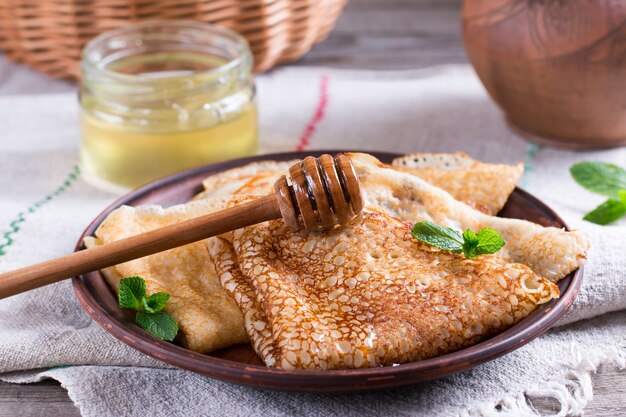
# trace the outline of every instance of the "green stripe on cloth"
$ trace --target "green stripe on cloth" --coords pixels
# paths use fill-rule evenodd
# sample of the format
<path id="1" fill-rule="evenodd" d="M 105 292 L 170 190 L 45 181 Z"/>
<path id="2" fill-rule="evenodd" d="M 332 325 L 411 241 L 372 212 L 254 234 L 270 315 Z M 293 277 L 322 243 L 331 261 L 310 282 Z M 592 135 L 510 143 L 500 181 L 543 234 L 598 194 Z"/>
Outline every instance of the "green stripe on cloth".
<path id="1" fill-rule="evenodd" d="M 528 184 L 528 178 L 530 174 L 534 171 L 534 160 L 536 155 L 540 148 L 540 145 L 532 143 L 530 143 L 527 148 L 524 160 L 524 174 L 520 182 L 520 186 L 523 188 L 527 188 Z"/>
<path id="2" fill-rule="evenodd" d="M 14 237 L 21 229 L 22 224 L 26 221 L 28 216 L 36 212 L 41 207 L 54 199 L 71 187 L 72 185 L 80 175 L 80 169 L 78 165 L 75 165 L 62 184 L 52 192 L 48 194 L 43 198 L 30 205 L 25 211 L 19 212 L 16 218 L 9 224 L 10 230 L 4 233 L 1 237 L 5 240 L 0 245 L 0 256 L 6 255 L 7 248 L 11 246 L 14 242 Z"/>

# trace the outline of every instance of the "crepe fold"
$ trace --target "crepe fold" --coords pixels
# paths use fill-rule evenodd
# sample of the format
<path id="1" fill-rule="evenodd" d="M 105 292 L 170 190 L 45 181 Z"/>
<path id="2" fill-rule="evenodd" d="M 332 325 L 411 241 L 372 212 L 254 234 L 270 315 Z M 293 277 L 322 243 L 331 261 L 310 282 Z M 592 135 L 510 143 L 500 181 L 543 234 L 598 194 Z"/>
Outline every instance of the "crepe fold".
<path id="1" fill-rule="evenodd" d="M 243 328 L 243 317 L 238 306 L 229 294 L 220 285 L 217 274 L 204 242 L 197 242 L 107 268 L 103 272 L 109 284 L 117 291 L 121 278 L 131 276 L 141 276 L 145 280 L 148 295 L 158 292 L 170 293 L 171 297 L 164 310 L 175 318 L 179 326 L 177 341 L 183 346 L 191 350 L 203 353 L 235 344 L 248 342 L 248 337 Z M 121 207 L 110 214 L 97 229 L 95 237 L 87 238 L 85 243 L 88 248 L 125 238 L 216 211 L 225 206 L 226 199 L 198 200 L 197 201 L 164 209 L 158 206 Z"/>
<path id="2" fill-rule="evenodd" d="M 360 153 L 354 153 L 350 155 L 360 180 L 364 200 L 367 207 L 376 207 L 395 217 L 413 223 L 426 220 L 462 231 L 468 229 L 476 231 L 486 227 L 492 228 L 499 232 L 506 242 L 506 246 L 495 255 L 507 262 L 519 262 L 528 266 L 539 275 L 552 281 L 556 282 L 585 263 L 588 243 L 579 231 L 567 231 L 553 227 L 545 227 L 535 223 L 523 220 L 498 217 L 486 214 L 458 201 L 449 193 L 417 176 L 393 169 L 383 164 L 371 155 Z M 477 186 L 468 184 L 469 189 Z"/>
<path id="3" fill-rule="evenodd" d="M 235 301 L 221 286 L 205 242 L 191 244 L 107 268 L 103 272 L 109 284 L 117 291 L 121 278 L 129 276 L 140 276 L 145 279 L 148 295 L 160 291 L 169 293 L 171 297 L 164 310 L 175 318 L 179 325 L 178 343 L 191 350 L 202 353 L 250 341 L 243 327 L 243 316 Z M 293 161 L 280 162 L 270 161 L 261 161 L 221 172 L 206 179 L 203 183 L 205 190 L 191 202 L 167 208 L 157 206 L 121 207 L 112 212 L 97 229 L 95 237 L 85 238 L 86 247 L 97 246 L 162 227 L 225 208 L 235 195 L 249 196 L 266 194 L 270 191 L 275 179 L 292 165 Z"/>
<path id="4" fill-rule="evenodd" d="M 210 241 L 210 250 L 223 286 L 235 299 L 244 312 L 246 329 L 257 352 L 267 365 L 283 368 L 330 369 L 370 367 L 412 361 L 450 352 L 475 343 L 508 327 L 526 316 L 540 304 L 558 296 L 558 287 L 521 264 L 503 264 L 492 255 L 470 260 L 458 255 L 440 251 L 415 241 L 410 234 L 412 225 L 380 211 L 367 209 L 357 221 L 347 227 L 324 233 L 293 232 L 278 221 L 234 231 L 232 247 L 225 239 Z"/>
<path id="5" fill-rule="evenodd" d="M 455 199 L 448 193 L 413 174 L 390 168 L 369 155 L 350 154 L 360 179 L 365 203 L 364 212 L 349 226 L 322 233 L 293 232 L 279 221 L 268 222 L 238 230 L 223 238 L 207 242 L 223 287 L 232 295 L 244 313 L 244 325 L 255 350 L 268 366 L 286 369 L 332 369 L 368 367 L 413 361 L 446 353 L 474 344 L 513 325 L 542 304 L 558 296 L 558 287 L 553 283 L 583 263 L 587 244 L 579 234 L 515 219 L 502 219 L 482 213 Z M 423 219 L 458 229 L 492 227 L 505 236 L 507 251 L 471 260 L 418 242 L 411 236 L 412 224 Z"/>
<path id="6" fill-rule="evenodd" d="M 450 154 L 413 153 L 393 160 L 391 166 L 395 169 L 415 175 L 435 186 L 444 189 L 456 199 L 488 214 L 497 214 L 502 208 L 524 172 L 524 167 L 522 163 L 512 165 L 484 163 L 473 159 L 463 152 Z"/>

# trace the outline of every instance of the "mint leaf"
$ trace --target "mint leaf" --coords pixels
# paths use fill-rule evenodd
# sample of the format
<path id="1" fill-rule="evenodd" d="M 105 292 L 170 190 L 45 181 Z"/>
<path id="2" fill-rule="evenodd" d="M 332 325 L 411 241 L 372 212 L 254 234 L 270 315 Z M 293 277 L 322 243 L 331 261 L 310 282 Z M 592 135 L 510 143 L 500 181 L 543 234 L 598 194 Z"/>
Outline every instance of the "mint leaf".
<path id="1" fill-rule="evenodd" d="M 166 313 L 161 311 L 166 305 L 170 298 L 170 294 L 160 292 L 153 294 L 149 297 L 146 296 L 146 285 L 144 279 L 138 276 L 123 278 L 120 282 L 120 287 L 118 293 L 118 302 L 120 307 L 137 311 L 135 322 L 154 336 L 171 342 L 175 337 L 178 331 L 178 326 L 176 321 L 173 317 Z"/>
<path id="2" fill-rule="evenodd" d="M 463 236 L 464 243 L 469 244 L 478 244 L 479 240 L 477 235 L 471 230 L 467 229 L 463 234 L 462 238 Z"/>
<path id="3" fill-rule="evenodd" d="M 583 219 L 596 224 L 603 225 L 609 224 L 617 220 L 626 214 L 626 202 L 621 199 L 624 193 L 620 193 L 620 200 L 609 199 L 584 216 Z"/>
<path id="4" fill-rule="evenodd" d="M 142 309 L 143 305 L 142 299 L 144 299 L 146 295 L 146 288 L 145 281 L 140 277 L 135 276 L 124 278 L 120 281 L 120 285 L 118 293 L 118 302 L 120 307 L 125 309 L 138 310 Z"/>
<path id="5" fill-rule="evenodd" d="M 466 258 L 474 258 L 480 255 L 487 254 L 492 254 L 498 251 L 505 245 L 505 241 L 498 232 L 493 229 L 485 228 L 476 233 L 469 229 L 465 230 L 462 235 L 454 229 L 440 226 L 434 223 L 427 221 L 423 221 L 415 224 L 412 230 L 412 234 L 416 239 L 441 249 L 457 253 L 463 252 Z"/>
<path id="6" fill-rule="evenodd" d="M 154 336 L 167 341 L 173 341 L 178 331 L 178 325 L 174 318 L 165 312 L 150 313 L 138 312 L 134 321 L 145 330 Z"/>
<path id="7" fill-rule="evenodd" d="M 620 200 L 621 200 L 624 205 L 626 205 L 626 189 L 624 190 L 619 190 L 618 192 L 618 196 Z"/>
<path id="8" fill-rule="evenodd" d="M 617 198 L 619 191 L 626 189 L 626 170 L 614 164 L 602 162 L 583 162 L 573 165 L 570 169 L 571 174 L 578 184 L 592 192 L 610 197 Z"/>
<path id="9" fill-rule="evenodd" d="M 412 235 L 418 240 L 441 249 L 457 253 L 461 253 L 463 250 L 463 239 L 461 235 L 457 230 L 447 227 L 443 227 L 429 221 L 423 221 L 415 224 L 412 230 Z"/>
<path id="10" fill-rule="evenodd" d="M 497 253 L 505 244 L 505 242 L 498 232 L 490 228 L 483 228 L 476 234 L 468 228 L 463 234 L 464 241 L 463 246 L 463 253 L 468 258 L 474 258 L 480 255 Z"/>
<path id="11" fill-rule="evenodd" d="M 163 309 L 169 300 L 170 298 L 170 294 L 162 292 L 154 293 L 150 297 L 142 299 L 143 305 L 143 311 L 150 313 L 155 313 Z"/>
<path id="12" fill-rule="evenodd" d="M 497 252 L 505 245 L 505 241 L 502 237 L 496 230 L 489 228 L 483 228 L 478 232 L 476 236 L 478 239 L 478 244 L 476 247 L 475 252 L 476 256 L 486 254 L 492 254 Z"/>
<path id="13" fill-rule="evenodd" d="M 473 258 L 477 256 L 477 248 L 479 243 L 479 239 L 475 233 L 468 228 L 463 234 L 463 239 L 464 241 L 462 245 L 463 251 L 466 258 Z"/>

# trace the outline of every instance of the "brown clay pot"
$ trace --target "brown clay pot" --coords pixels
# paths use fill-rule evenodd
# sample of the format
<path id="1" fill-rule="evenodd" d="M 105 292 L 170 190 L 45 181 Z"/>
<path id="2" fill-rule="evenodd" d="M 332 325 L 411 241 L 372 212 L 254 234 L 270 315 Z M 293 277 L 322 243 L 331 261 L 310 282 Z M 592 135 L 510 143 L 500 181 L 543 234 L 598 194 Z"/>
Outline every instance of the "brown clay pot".
<path id="1" fill-rule="evenodd" d="M 510 124 L 531 141 L 562 147 L 582 149 L 615 147 L 626 145 L 626 0 L 464 0 L 462 14 L 463 37 L 469 60 L 491 96 L 504 111 Z"/>

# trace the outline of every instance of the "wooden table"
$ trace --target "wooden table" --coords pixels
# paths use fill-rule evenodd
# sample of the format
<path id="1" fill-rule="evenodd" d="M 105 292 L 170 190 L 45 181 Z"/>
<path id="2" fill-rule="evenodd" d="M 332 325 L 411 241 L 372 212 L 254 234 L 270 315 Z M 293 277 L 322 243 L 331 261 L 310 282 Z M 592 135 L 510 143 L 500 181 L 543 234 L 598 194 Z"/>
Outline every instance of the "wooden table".
<path id="1" fill-rule="evenodd" d="M 328 39 L 316 47 L 295 65 L 308 66 L 326 66 L 340 68 L 394 69 L 405 69 L 443 64 L 467 62 L 462 45 L 459 23 L 460 0 L 351 0 L 337 26 Z M 68 397 L 66 392 L 56 381 L 45 381 L 37 384 L 19 385 L 0 383 L 0 417 L 44 416 L 48 417 L 63 416 L 80 416 L 78 411 Z M 594 379 L 594 398 L 586 409 L 586 416 L 615 416 L 626 415 L 626 370 L 619 371 L 610 366 L 600 368 Z M 554 411 L 554 403 L 546 401 L 536 405 L 541 411 Z"/>

